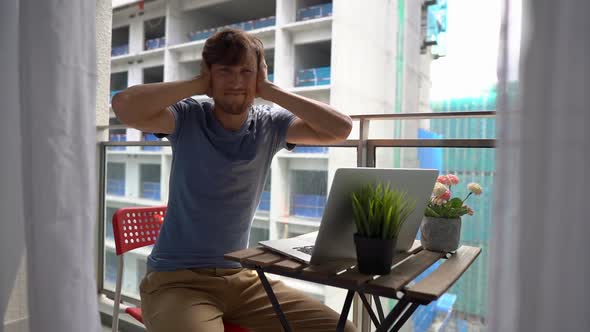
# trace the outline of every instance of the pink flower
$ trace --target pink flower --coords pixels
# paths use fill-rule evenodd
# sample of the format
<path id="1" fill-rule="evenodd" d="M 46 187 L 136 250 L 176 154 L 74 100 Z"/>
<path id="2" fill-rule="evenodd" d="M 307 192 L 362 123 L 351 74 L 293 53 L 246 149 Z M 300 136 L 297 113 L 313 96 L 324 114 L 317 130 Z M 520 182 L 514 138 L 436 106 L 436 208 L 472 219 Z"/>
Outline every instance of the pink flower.
<path id="1" fill-rule="evenodd" d="M 439 176 L 438 175 L 437 182 L 441 183 L 445 185 L 450 185 L 451 183 L 451 182 L 448 177 L 449 176 L 443 175 Z"/>
<path id="2" fill-rule="evenodd" d="M 458 177 L 456 175 L 450 174 L 446 176 L 448 177 L 448 179 L 452 185 L 455 185 L 459 183 L 460 182 Z"/>
<path id="3" fill-rule="evenodd" d="M 471 216 L 475 215 L 474 214 L 474 210 L 470 207 L 467 205 L 462 205 L 464 206 L 462 207 L 467 209 L 467 214 Z"/>
<path id="4" fill-rule="evenodd" d="M 441 194 L 438 198 L 448 201 L 451 197 L 451 192 L 449 190 L 445 191 L 442 195 Z"/>

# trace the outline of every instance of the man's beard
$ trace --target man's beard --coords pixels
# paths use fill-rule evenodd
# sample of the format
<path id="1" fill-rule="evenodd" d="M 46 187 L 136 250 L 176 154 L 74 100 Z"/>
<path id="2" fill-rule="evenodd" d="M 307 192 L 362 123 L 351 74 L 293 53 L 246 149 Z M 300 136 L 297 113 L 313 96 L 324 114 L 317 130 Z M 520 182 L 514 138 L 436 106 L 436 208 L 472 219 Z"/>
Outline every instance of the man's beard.
<path id="1" fill-rule="evenodd" d="M 221 110 L 225 113 L 231 114 L 234 115 L 239 115 L 245 112 L 252 106 L 252 102 L 248 102 L 247 100 L 244 100 L 244 102 L 240 104 L 238 103 L 230 103 L 218 101 L 214 100 L 215 104 L 218 105 Z"/>

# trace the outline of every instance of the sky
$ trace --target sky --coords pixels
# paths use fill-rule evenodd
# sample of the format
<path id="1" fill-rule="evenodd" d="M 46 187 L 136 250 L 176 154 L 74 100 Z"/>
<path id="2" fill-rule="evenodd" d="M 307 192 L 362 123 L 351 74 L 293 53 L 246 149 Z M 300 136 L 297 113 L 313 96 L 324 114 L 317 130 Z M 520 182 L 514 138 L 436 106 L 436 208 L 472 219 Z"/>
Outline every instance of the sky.
<path id="1" fill-rule="evenodd" d="M 431 92 L 431 100 L 438 100 L 448 98 L 452 96 L 475 96 L 480 95 L 482 90 L 486 90 L 497 83 L 497 66 L 502 0 L 448 0 L 447 23 L 447 56 L 432 61 L 431 68 L 432 87 Z"/>

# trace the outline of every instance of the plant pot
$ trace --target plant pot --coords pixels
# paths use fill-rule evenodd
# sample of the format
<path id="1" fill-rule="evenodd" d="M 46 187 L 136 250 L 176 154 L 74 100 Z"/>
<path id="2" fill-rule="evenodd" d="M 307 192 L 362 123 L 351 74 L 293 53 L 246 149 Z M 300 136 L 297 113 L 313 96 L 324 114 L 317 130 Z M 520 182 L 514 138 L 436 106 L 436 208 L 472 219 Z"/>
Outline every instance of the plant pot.
<path id="1" fill-rule="evenodd" d="M 431 251 L 442 252 L 446 252 L 444 253 L 455 251 L 459 246 L 461 230 L 461 218 L 440 218 L 428 217 L 424 216 L 422 221 L 421 228 L 421 243 L 423 248 Z"/>
<path id="2" fill-rule="evenodd" d="M 385 275 L 390 273 L 391 269 L 394 251 L 397 239 L 390 239 L 370 238 L 359 236 L 358 234 L 354 234 L 354 240 L 356 248 L 357 258 L 357 265 L 360 272 L 364 274 L 377 275 Z"/>

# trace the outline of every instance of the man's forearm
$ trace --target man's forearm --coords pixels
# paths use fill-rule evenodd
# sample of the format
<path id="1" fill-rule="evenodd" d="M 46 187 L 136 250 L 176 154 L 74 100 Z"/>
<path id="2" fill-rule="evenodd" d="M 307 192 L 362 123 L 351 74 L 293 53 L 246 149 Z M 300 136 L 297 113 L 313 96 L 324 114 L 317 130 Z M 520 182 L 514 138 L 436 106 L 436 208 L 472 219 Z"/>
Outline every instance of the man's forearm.
<path id="1" fill-rule="evenodd" d="M 336 110 L 331 106 L 315 100 L 303 97 L 293 93 L 284 90 L 273 84 L 268 87 L 266 92 L 264 98 L 275 103 L 288 110 L 300 118 L 311 128 L 316 132 L 325 135 L 335 138 L 346 139 L 352 126 L 352 121 L 350 117 Z"/>
<path id="2" fill-rule="evenodd" d="M 200 86 L 200 81 L 196 79 L 192 80 L 138 85 L 130 87 L 115 95 L 112 101 L 112 107 L 120 121 L 129 125 L 153 117 L 161 110 L 183 99 L 196 94 L 200 91 L 207 90 Z"/>

